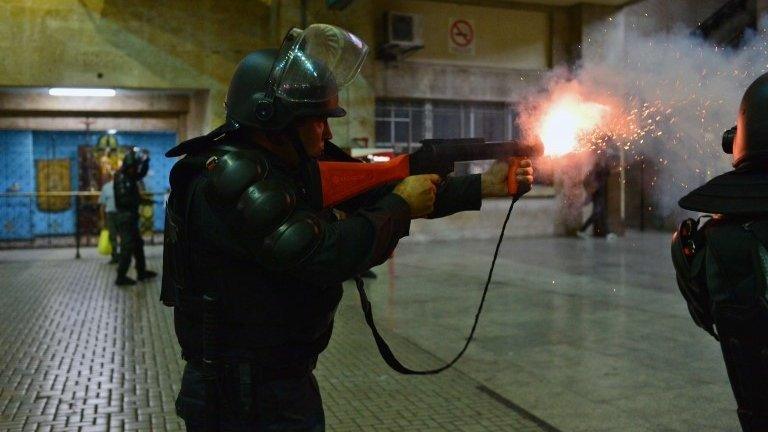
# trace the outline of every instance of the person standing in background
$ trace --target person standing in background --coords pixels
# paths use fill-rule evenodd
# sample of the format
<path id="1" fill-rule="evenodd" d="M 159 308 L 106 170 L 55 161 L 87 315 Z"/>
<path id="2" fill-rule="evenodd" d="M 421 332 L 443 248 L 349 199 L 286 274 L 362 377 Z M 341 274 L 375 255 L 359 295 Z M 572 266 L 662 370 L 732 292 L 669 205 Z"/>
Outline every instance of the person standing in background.
<path id="1" fill-rule="evenodd" d="M 118 260 L 117 227 L 116 223 L 117 219 L 116 215 L 117 211 L 115 204 L 114 189 L 114 184 L 112 178 L 112 173 L 109 173 L 109 179 L 102 187 L 99 198 L 99 204 L 101 205 L 102 219 L 104 222 L 104 227 L 108 230 L 109 236 L 109 241 L 111 245 L 111 258 L 108 264 L 116 264 Z"/>
<path id="2" fill-rule="evenodd" d="M 585 233 L 590 226 L 593 226 L 593 237 L 604 237 L 608 234 L 607 213 L 607 199 L 608 181 L 610 177 L 610 165 L 607 154 L 603 151 L 596 154 L 595 161 L 593 166 L 586 176 L 583 182 L 584 187 L 590 199 L 584 204 L 587 205 L 591 200 L 592 206 L 592 213 L 579 230 L 579 234 Z"/>
<path id="3" fill-rule="evenodd" d="M 132 148 L 124 157 L 121 167 L 115 175 L 113 187 L 117 212 L 117 225 L 121 240 L 119 259 L 117 273 L 116 286 L 135 285 L 136 281 L 126 276 L 132 257 L 135 261 L 137 279 L 141 281 L 155 277 L 158 273 L 146 269 L 146 262 L 143 247 L 144 243 L 139 230 L 139 205 L 143 202 L 139 183 L 147 175 L 149 164 L 149 155 L 145 150 L 138 153 Z"/>

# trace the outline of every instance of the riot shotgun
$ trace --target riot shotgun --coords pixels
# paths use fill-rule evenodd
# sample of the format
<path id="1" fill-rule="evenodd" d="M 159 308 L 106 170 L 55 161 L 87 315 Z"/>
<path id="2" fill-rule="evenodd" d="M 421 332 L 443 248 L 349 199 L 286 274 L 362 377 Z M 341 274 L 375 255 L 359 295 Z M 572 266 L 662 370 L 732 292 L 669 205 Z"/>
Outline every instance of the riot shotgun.
<path id="1" fill-rule="evenodd" d="M 539 156 L 543 153 L 542 146 L 516 141 L 487 142 L 482 138 L 462 138 L 458 139 L 427 139 L 421 141 L 421 147 L 413 153 L 396 156 L 387 162 L 375 163 L 366 163 L 323 161 L 319 162 L 319 176 L 323 208 L 331 207 L 374 188 L 414 175 L 423 174 L 436 174 L 443 178 L 455 170 L 455 162 L 501 159 L 509 159 L 508 188 L 510 195 L 518 195 L 527 191 L 519 190 L 515 173 L 521 159 Z"/>

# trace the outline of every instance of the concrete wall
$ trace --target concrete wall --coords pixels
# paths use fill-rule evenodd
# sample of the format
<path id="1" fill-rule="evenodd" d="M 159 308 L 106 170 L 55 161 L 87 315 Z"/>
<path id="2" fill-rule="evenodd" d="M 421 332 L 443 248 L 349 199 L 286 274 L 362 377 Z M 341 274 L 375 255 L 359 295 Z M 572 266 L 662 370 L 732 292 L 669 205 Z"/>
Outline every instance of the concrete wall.
<path id="1" fill-rule="evenodd" d="M 557 8 L 537 7 L 533 8 L 516 5 L 477 6 L 436 1 L 395 1 L 377 1 L 376 16 L 377 26 L 384 26 L 383 16 L 386 11 L 418 14 L 422 20 L 422 35 L 424 48 L 409 55 L 402 61 L 389 63 L 377 62 L 375 88 L 376 96 L 384 98 L 408 98 L 508 102 L 517 99 L 522 91 L 537 83 L 541 72 L 550 67 L 552 54 L 552 13 Z M 450 23 L 455 19 L 466 19 L 474 25 L 474 53 L 456 53 L 449 49 Z"/>
<path id="2" fill-rule="evenodd" d="M 374 143 L 374 109 L 376 97 L 408 97 L 487 101 L 511 101 L 528 86 L 537 82 L 539 72 L 550 67 L 555 50 L 553 36 L 564 32 L 553 27 L 554 13 L 562 8 L 495 3 L 493 7 L 454 3 L 446 1 L 398 0 L 356 0 L 343 11 L 330 11 L 321 0 L 306 1 L 307 10 L 302 10 L 302 0 L 195 0 L 193 8 L 187 0 L 8 0 L 0 3 L 0 45 L 7 60 L 0 67 L 0 86 L 25 87 L 70 86 L 94 86 L 136 89 L 195 90 L 184 130 L 180 130 L 180 138 L 205 132 L 220 123 L 224 116 L 223 104 L 229 79 L 238 61 L 250 51 L 278 44 L 288 29 L 305 23 L 322 22 L 340 25 L 356 33 L 369 43 L 372 53 L 359 79 L 341 93 L 341 102 L 349 111 L 348 118 L 331 120 L 336 142 L 344 147 L 360 137 Z M 422 14 L 425 48 L 399 65 L 385 65 L 374 60 L 376 48 L 382 42 L 380 35 L 384 10 Z M 463 18 L 474 22 L 475 30 L 475 54 L 456 54 L 448 50 L 450 18 Z"/>
<path id="3" fill-rule="evenodd" d="M 726 0 L 678 0 L 674 1 L 660 0 L 645 0 L 624 8 L 623 13 L 626 18 L 626 29 L 643 36 L 651 36 L 657 33 L 670 31 L 678 27 L 686 29 L 693 29 L 702 21 L 708 17 L 724 4 Z"/>
<path id="4" fill-rule="evenodd" d="M 380 17 L 386 11 L 414 13 L 422 16 L 424 49 L 417 52 L 410 58 L 415 61 L 443 63 L 511 69 L 543 69 L 549 67 L 550 42 L 549 17 L 547 12 L 504 8 L 485 7 L 446 3 L 411 0 L 390 0 L 378 2 Z M 473 22 L 475 46 L 474 54 L 453 53 L 449 49 L 449 37 L 451 21 L 455 19 L 462 19 Z"/>
<path id="5" fill-rule="evenodd" d="M 415 61 L 405 61 L 398 64 L 386 64 L 379 61 L 375 85 L 376 95 L 385 98 L 421 99 L 499 102 L 510 102 L 516 100 L 522 92 L 539 82 L 543 70 L 507 70 L 463 65 L 459 66 L 442 64 L 422 63 Z"/>
<path id="6" fill-rule="evenodd" d="M 618 62 L 623 60 L 624 41 L 626 30 L 624 16 L 618 7 L 591 5 L 581 5 L 579 11 L 582 31 L 580 43 L 581 47 L 581 61 L 599 61 Z"/>
<path id="7" fill-rule="evenodd" d="M 221 103 L 226 91 L 226 84 L 236 63 L 244 53 L 265 46 L 264 31 L 269 28 L 269 7 L 257 1 L 246 8 L 238 0 L 198 1 L 193 9 L 185 0 L 154 1 L 148 0 L 10 0 L 0 3 L 0 47 L 5 58 L 14 61 L 4 61 L 0 73 L 0 86 L 87 86 L 162 89 L 209 89 L 214 102 L 202 120 L 207 124 L 222 119 Z"/>
<path id="8" fill-rule="evenodd" d="M 223 104 L 229 80 L 238 62 L 250 51 L 277 45 L 288 28 L 300 25 L 301 13 L 298 0 L 273 1 L 213 0 L 169 0 L 160 2 L 152 0 L 7 0 L 0 3 L 0 47 L 6 60 L 0 66 L 0 86 L 14 87 L 85 86 L 137 89 L 189 90 L 193 101 L 187 120 L 193 135 L 209 130 L 224 119 Z M 373 93 L 370 75 L 374 69 L 369 65 L 360 81 L 342 94 L 342 101 L 353 114 L 348 118 L 334 123 L 341 144 L 356 136 L 373 136 Z M 308 22 L 330 22 L 347 27 L 368 41 L 373 40 L 373 22 L 366 14 L 372 15 L 372 1 L 360 0 L 343 12 L 329 12 L 322 1 L 311 1 L 307 14 Z"/>

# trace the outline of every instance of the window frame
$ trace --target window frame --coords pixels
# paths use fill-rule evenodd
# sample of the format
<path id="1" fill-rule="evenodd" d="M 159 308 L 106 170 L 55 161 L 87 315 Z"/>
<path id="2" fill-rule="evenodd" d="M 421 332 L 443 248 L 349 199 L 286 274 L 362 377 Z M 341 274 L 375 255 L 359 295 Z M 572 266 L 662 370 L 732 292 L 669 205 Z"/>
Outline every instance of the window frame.
<path id="1" fill-rule="evenodd" d="M 433 138 L 435 126 L 435 112 L 444 109 L 451 109 L 452 104 L 458 112 L 460 120 L 459 128 L 461 137 L 471 137 L 476 136 L 478 115 L 485 111 L 497 110 L 504 115 L 504 140 L 514 139 L 520 135 L 515 123 L 517 116 L 513 103 L 474 101 L 437 100 L 433 99 L 398 99 L 376 98 L 375 120 L 376 130 L 381 122 L 387 122 L 389 130 L 389 141 L 382 141 L 378 136 L 373 140 L 375 147 L 392 148 L 399 150 L 405 150 L 409 152 L 419 145 L 414 139 L 414 126 L 422 128 L 421 133 L 424 139 Z M 406 123 L 408 128 L 408 142 L 401 142 L 396 140 L 396 127 L 397 123 Z M 423 117 L 420 124 L 415 125 L 413 112 L 420 109 Z M 408 118 L 395 115 L 395 110 L 407 110 Z M 386 115 L 379 115 L 380 110 L 386 110 Z"/>

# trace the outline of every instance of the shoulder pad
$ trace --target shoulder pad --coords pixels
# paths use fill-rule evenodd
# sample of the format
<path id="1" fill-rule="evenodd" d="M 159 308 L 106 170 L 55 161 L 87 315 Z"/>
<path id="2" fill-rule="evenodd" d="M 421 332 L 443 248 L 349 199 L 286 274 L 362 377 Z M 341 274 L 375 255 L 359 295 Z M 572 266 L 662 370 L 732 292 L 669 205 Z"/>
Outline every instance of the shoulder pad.
<path id="1" fill-rule="evenodd" d="M 230 207 L 235 205 L 245 190 L 254 183 L 260 181 L 266 177 L 269 171 L 269 165 L 266 159 L 256 150 L 236 150 L 220 156 L 211 156 L 206 163 L 206 167 L 209 172 L 209 179 L 206 194 L 209 201 L 225 207 Z"/>
<path id="2" fill-rule="evenodd" d="M 297 266 L 316 250 L 322 239 L 324 224 L 314 213 L 307 211 L 297 211 L 284 223 L 265 239 L 259 252 L 260 260 L 266 267 L 276 270 L 288 269 Z"/>
<path id="3" fill-rule="evenodd" d="M 244 229 L 247 233 L 259 236 L 264 236 L 279 228 L 292 214 L 296 205 L 296 194 L 292 187 L 279 179 L 265 179 L 251 184 L 239 197 L 236 207 L 237 213 L 242 219 Z"/>
<path id="4" fill-rule="evenodd" d="M 293 213 L 296 202 L 296 194 L 293 187 L 277 175 L 272 175 L 268 160 L 257 150 L 238 149 L 219 156 L 212 156 L 206 164 L 209 174 L 205 192 L 209 202 L 225 210 L 231 223 L 245 234 L 262 238 L 271 233 L 284 223 Z"/>
<path id="5" fill-rule="evenodd" d="M 296 187 L 290 179 L 278 170 L 271 170 L 266 158 L 257 150 L 245 150 L 241 149 L 218 156 L 211 157 L 207 163 L 208 179 L 205 192 L 208 201 L 223 210 L 223 214 L 229 225 L 245 236 L 244 241 L 260 263 L 270 270 L 280 270 L 289 269 L 298 265 L 316 250 L 322 239 L 324 224 L 315 213 L 307 210 L 297 210 L 297 196 Z"/>

